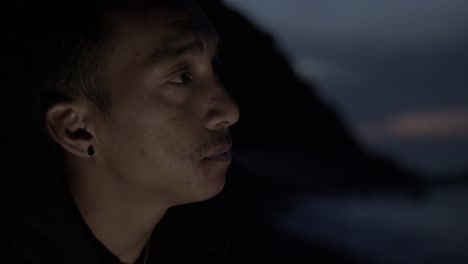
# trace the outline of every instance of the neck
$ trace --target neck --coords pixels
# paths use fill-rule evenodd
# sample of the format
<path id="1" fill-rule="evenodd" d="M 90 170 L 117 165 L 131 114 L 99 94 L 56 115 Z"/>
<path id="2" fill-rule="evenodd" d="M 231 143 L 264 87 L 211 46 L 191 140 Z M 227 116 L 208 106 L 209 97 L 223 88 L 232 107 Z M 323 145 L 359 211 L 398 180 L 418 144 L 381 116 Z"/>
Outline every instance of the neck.
<path id="1" fill-rule="evenodd" d="M 137 195 L 126 187 L 112 182 L 110 177 L 103 177 L 103 173 L 88 173 L 81 170 L 72 168 L 73 173 L 70 173 L 69 189 L 76 203 L 83 218 L 97 239 L 103 244 L 124 263 L 134 263 L 142 253 L 155 227 L 159 222 L 167 211 L 168 207 L 160 206 L 148 199 L 142 199 Z"/>

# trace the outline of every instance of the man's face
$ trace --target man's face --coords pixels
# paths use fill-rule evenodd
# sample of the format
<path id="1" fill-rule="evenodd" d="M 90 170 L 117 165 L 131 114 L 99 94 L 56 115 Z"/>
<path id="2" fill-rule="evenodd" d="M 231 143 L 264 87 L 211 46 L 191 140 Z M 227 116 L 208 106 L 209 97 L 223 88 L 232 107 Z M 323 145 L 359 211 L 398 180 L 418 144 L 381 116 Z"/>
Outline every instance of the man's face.
<path id="1" fill-rule="evenodd" d="M 114 25 L 113 44 L 113 54 L 105 71 L 104 79 L 111 98 L 110 122 L 98 122 L 95 139 L 101 155 L 99 160 L 117 183 L 129 190 L 135 190 L 140 197 L 160 199 L 164 203 L 172 205 L 203 200 L 217 194 L 224 186 L 225 174 L 230 162 L 230 156 L 224 152 L 229 150 L 231 143 L 228 127 L 238 121 L 239 114 L 238 108 L 217 78 L 214 67 L 218 41 L 216 33 L 198 10 L 183 13 L 172 11 L 157 19 L 111 16 L 111 21 Z M 99 118 L 105 119 L 102 112 Z"/>

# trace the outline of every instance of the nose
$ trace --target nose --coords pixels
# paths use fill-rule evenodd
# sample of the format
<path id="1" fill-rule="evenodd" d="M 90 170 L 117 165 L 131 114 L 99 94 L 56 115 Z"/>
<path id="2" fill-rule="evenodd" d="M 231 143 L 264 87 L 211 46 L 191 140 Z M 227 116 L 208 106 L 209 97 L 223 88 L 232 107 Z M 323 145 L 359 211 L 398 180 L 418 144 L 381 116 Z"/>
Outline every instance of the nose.
<path id="1" fill-rule="evenodd" d="M 237 105 L 235 101 L 225 87 L 218 81 L 213 85 L 213 92 L 210 98 L 210 107 L 207 113 L 207 128 L 211 130 L 216 130 L 225 129 L 234 124 L 238 121 L 239 117 L 239 110 Z"/>

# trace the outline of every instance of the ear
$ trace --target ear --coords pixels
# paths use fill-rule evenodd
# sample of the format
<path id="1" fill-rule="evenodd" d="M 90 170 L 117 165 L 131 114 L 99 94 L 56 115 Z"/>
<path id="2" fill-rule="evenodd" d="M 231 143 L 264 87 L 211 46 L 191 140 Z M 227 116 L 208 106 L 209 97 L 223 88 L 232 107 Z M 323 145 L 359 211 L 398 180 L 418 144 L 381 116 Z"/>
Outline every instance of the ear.
<path id="1" fill-rule="evenodd" d="M 68 152 L 76 156 L 84 158 L 89 158 L 88 149 L 93 143 L 93 133 L 87 129 L 85 121 L 86 110 L 84 105 L 81 105 L 77 102 L 66 102 L 60 103 L 54 105 L 49 108 L 46 114 L 46 124 L 49 135 Z"/>

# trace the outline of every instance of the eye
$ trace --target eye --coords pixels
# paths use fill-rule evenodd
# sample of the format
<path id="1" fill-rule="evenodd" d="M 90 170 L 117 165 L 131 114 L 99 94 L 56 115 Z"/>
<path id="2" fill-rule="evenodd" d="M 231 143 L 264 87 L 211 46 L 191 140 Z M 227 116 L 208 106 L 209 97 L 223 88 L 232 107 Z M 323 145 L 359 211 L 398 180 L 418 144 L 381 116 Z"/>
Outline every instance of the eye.
<path id="1" fill-rule="evenodd" d="M 169 83 L 179 85 L 188 83 L 192 81 L 193 80 L 191 74 L 188 72 L 184 72 L 180 74 L 179 74 L 173 78 L 169 80 Z"/>

